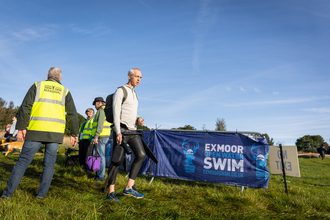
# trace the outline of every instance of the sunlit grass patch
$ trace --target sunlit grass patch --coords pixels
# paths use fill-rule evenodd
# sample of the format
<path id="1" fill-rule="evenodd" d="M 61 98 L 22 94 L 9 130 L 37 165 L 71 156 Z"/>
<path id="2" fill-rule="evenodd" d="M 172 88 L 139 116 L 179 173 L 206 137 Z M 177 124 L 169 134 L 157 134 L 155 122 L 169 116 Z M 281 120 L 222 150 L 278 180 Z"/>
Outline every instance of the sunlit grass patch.
<path id="1" fill-rule="evenodd" d="M 126 173 L 119 172 L 116 184 L 116 190 L 120 203 L 116 203 L 106 199 L 106 193 L 100 190 L 104 182 L 93 182 L 96 173 L 88 174 L 79 166 L 65 166 L 64 146 L 59 151 L 52 183 L 46 198 L 42 200 L 35 199 L 35 195 L 40 183 L 40 178 L 43 168 L 43 155 L 36 155 L 26 172 L 19 186 L 10 200 L 0 199 L 0 219 L 7 219 L 148 219 L 263 219 L 267 218 L 284 219 L 298 219 L 313 218 L 330 219 L 330 205 L 329 199 L 330 181 L 330 159 L 322 160 L 316 157 L 310 157 L 299 158 L 301 173 L 302 178 L 287 177 L 288 196 L 285 192 L 282 175 L 271 175 L 268 189 L 245 188 L 242 194 L 240 187 L 163 178 L 156 177 L 150 185 L 151 176 L 145 175 L 138 175 L 136 182 L 136 188 L 147 196 L 143 199 L 138 199 L 122 196 L 122 191 L 127 182 Z M 12 169 L 18 158 L 19 154 L 10 154 L 6 157 L 1 153 L 0 158 L 0 193 L 5 188 Z"/>

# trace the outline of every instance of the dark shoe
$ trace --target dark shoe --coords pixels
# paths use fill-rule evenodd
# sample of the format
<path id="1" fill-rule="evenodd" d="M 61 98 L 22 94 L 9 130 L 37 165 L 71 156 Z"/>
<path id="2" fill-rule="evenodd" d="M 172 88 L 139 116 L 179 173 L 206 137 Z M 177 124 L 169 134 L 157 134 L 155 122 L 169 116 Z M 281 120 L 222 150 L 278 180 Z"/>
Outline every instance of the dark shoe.
<path id="1" fill-rule="evenodd" d="M 94 182 L 100 182 L 104 181 L 104 178 L 100 178 L 98 177 L 94 179 Z"/>
<path id="2" fill-rule="evenodd" d="M 107 199 L 112 200 L 110 201 L 120 202 L 120 199 L 119 201 L 115 192 L 113 192 L 107 195 Z"/>
<path id="3" fill-rule="evenodd" d="M 135 185 L 133 185 L 132 188 L 133 190 L 138 191 L 135 187 Z"/>
<path id="4" fill-rule="evenodd" d="M 3 194 L 2 193 L 1 199 L 11 199 L 11 197 L 7 196 Z"/>

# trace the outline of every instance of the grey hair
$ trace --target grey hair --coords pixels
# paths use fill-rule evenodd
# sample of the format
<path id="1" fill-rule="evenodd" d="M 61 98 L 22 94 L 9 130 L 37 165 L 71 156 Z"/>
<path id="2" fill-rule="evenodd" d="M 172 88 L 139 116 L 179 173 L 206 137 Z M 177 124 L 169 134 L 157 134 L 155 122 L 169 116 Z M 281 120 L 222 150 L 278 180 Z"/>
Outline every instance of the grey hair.
<path id="1" fill-rule="evenodd" d="M 129 76 L 133 76 L 135 71 L 135 70 L 139 70 L 140 72 L 140 69 L 138 68 L 133 68 L 129 70 L 128 73 Z"/>
<path id="2" fill-rule="evenodd" d="M 94 109 L 92 108 L 87 108 L 85 112 L 85 114 L 86 114 L 91 111 L 95 112 L 94 111 Z"/>
<path id="3" fill-rule="evenodd" d="M 62 74 L 61 70 L 57 67 L 51 67 L 48 72 L 48 74 L 49 78 L 56 79 L 56 80 L 60 80 L 61 76 L 61 72 Z"/>

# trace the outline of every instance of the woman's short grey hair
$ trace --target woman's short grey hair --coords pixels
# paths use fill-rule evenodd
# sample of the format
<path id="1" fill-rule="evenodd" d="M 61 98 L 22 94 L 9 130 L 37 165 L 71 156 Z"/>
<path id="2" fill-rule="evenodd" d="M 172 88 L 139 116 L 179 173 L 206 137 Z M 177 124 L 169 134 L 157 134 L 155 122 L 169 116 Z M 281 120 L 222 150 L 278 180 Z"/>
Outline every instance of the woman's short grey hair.
<path id="1" fill-rule="evenodd" d="M 48 72 L 48 74 L 49 78 L 56 79 L 56 80 L 60 80 L 61 76 L 61 70 L 57 67 L 51 67 Z"/>
<path id="2" fill-rule="evenodd" d="M 140 69 L 138 68 L 133 68 L 129 70 L 128 73 L 129 76 L 133 76 L 135 71 L 135 70 L 139 70 L 140 72 Z"/>
<path id="3" fill-rule="evenodd" d="M 85 112 L 85 114 L 86 114 L 91 111 L 95 112 L 94 111 L 94 109 L 92 108 L 87 108 Z"/>

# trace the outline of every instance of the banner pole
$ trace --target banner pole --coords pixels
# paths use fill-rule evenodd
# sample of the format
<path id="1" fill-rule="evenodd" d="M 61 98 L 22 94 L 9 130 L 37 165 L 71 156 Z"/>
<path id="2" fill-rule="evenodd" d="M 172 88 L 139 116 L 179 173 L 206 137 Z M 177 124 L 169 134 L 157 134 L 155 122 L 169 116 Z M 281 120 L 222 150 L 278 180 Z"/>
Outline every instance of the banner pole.
<path id="1" fill-rule="evenodd" d="M 285 169 L 283 157 L 282 144 L 279 144 L 280 149 L 280 153 L 282 166 L 283 177 L 284 181 L 285 189 L 286 194 L 288 195 L 287 185 L 286 178 Z"/>

